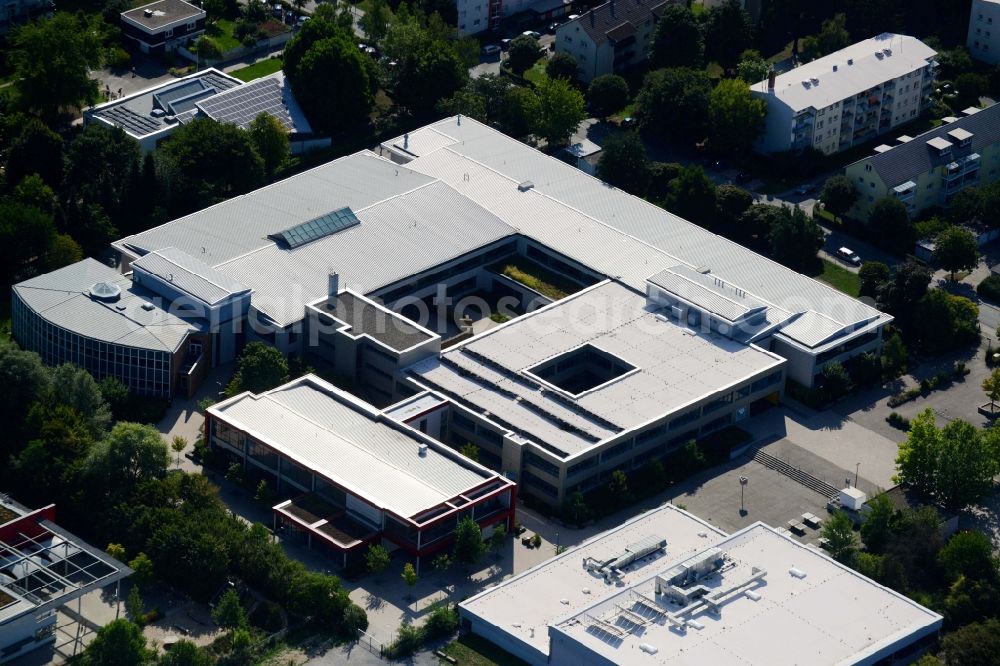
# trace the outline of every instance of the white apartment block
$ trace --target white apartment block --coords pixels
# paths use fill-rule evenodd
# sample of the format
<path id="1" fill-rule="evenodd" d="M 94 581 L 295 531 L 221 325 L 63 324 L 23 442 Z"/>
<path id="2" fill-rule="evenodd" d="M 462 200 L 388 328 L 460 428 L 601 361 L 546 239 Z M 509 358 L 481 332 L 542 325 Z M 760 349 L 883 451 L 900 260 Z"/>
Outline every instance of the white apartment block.
<path id="1" fill-rule="evenodd" d="M 1000 63 L 1000 0 L 973 0 L 967 39 L 967 47 L 970 54 L 973 58 L 992 65 Z"/>
<path id="2" fill-rule="evenodd" d="M 765 100 L 768 106 L 764 132 L 758 139 L 756 147 L 762 153 L 773 153 L 812 147 L 826 154 L 832 154 L 863 143 L 914 120 L 928 107 L 937 64 L 934 60 L 936 52 L 918 39 L 909 36 L 883 33 L 754 85 L 751 89 L 752 96 Z"/>

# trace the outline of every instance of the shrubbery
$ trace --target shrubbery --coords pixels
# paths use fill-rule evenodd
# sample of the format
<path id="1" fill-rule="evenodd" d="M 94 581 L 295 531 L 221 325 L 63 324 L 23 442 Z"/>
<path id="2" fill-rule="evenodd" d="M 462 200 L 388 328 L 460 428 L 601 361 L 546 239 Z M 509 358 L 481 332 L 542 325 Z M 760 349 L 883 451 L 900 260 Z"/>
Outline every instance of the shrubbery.
<path id="1" fill-rule="evenodd" d="M 398 629 L 396 640 L 386 648 L 386 656 L 392 659 L 399 659 L 411 655 L 422 647 L 426 642 L 452 635 L 457 631 L 459 619 L 456 610 L 448 606 L 437 606 L 430 613 L 424 624 L 419 627 L 414 626 L 408 622 L 404 622 Z"/>
<path id="2" fill-rule="evenodd" d="M 979 283 L 976 289 L 979 296 L 984 299 L 995 302 L 1000 303 L 1000 276 L 996 275 L 991 275 Z"/>

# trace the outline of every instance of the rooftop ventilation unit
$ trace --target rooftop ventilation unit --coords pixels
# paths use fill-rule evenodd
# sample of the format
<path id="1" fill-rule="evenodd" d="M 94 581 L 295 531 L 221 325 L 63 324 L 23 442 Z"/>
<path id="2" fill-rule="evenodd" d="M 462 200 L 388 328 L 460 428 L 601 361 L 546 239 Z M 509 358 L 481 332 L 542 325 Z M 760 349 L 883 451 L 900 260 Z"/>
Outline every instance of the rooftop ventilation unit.
<path id="1" fill-rule="evenodd" d="M 525 192 L 534 188 L 534 183 L 530 180 L 525 180 L 518 184 L 518 190 L 521 192 Z"/>
<path id="2" fill-rule="evenodd" d="M 419 443 L 418 448 L 418 452 L 421 457 L 426 457 L 428 449 L 428 445 L 425 443 Z"/>
<path id="3" fill-rule="evenodd" d="M 847 65 L 851 66 L 852 64 L 853 66 L 854 62 L 853 58 L 851 58 L 847 60 Z"/>
<path id="4" fill-rule="evenodd" d="M 885 56 L 885 54 L 881 51 L 875 51 L 875 56 L 878 60 L 882 60 Z"/>
<path id="5" fill-rule="evenodd" d="M 666 547 L 666 540 L 651 535 L 641 541 L 628 545 L 625 551 L 604 561 L 600 561 L 590 557 L 583 558 L 583 567 L 587 570 L 603 577 L 607 583 L 612 581 L 621 578 L 621 570 L 635 562 L 647 556 L 658 552 Z"/>
<path id="6" fill-rule="evenodd" d="M 145 9 L 143 13 L 145 17 L 149 18 L 153 16 L 154 13 L 152 9 Z"/>

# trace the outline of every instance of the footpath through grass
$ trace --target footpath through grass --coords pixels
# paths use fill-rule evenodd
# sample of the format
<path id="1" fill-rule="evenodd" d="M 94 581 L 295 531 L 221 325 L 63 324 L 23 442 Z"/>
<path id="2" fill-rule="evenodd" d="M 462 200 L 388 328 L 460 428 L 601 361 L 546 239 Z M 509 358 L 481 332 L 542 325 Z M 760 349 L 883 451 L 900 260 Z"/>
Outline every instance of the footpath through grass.
<path id="1" fill-rule="evenodd" d="M 858 297 L 860 293 L 861 280 L 857 274 L 846 269 L 827 259 L 821 259 L 822 265 L 822 272 L 816 276 L 816 278 L 853 297 Z"/>
<path id="2" fill-rule="evenodd" d="M 269 58 L 240 69 L 230 72 L 231 75 L 245 82 L 248 82 L 274 73 L 282 69 L 283 63 L 282 58 Z"/>

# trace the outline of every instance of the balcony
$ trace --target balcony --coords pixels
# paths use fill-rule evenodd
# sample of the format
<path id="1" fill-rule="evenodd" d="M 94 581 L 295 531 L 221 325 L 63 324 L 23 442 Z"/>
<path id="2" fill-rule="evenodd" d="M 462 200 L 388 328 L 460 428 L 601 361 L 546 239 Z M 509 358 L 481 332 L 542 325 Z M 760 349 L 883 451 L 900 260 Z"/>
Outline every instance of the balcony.
<path id="1" fill-rule="evenodd" d="M 917 185 L 912 181 L 908 181 L 893 188 L 894 196 L 899 200 L 905 202 L 913 200 L 915 196 Z"/>

